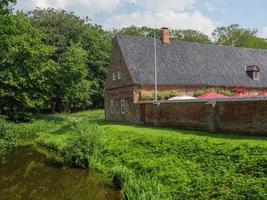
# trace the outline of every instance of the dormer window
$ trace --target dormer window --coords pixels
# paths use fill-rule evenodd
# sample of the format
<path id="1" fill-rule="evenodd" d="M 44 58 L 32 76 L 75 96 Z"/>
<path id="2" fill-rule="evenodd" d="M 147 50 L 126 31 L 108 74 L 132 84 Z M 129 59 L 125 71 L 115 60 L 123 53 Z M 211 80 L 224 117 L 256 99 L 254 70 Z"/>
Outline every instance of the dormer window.
<path id="1" fill-rule="evenodd" d="M 251 79 L 255 80 L 259 80 L 260 76 L 260 68 L 256 65 L 250 65 L 252 66 L 247 66 L 246 69 L 247 74 Z"/>

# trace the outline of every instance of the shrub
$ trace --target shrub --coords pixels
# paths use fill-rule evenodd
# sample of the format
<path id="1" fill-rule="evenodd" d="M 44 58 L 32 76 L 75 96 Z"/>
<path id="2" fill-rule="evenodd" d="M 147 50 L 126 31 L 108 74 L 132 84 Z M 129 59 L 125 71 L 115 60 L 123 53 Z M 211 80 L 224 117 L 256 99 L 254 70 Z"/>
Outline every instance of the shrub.
<path id="1" fill-rule="evenodd" d="M 89 156 L 96 152 L 100 145 L 100 140 L 102 132 L 99 127 L 95 124 L 91 124 L 85 123 L 86 124 L 78 123 L 76 127 L 75 133 L 74 131 L 75 136 L 69 139 L 65 148 L 64 148 L 62 153 L 66 164 L 71 166 L 87 168 L 89 164 Z"/>
<path id="2" fill-rule="evenodd" d="M 8 124 L 5 120 L 0 117 L 0 160 L 1 158 L 1 154 L 2 156 L 4 152 L 11 149 L 15 144 L 15 140 L 14 136 L 11 132 Z"/>
<path id="3" fill-rule="evenodd" d="M 174 91 L 165 91 L 163 92 L 158 92 L 158 97 L 157 95 L 158 99 L 159 100 L 168 100 L 170 98 L 177 96 L 177 93 Z"/>
<path id="4" fill-rule="evenodd" d="M 231 96 L 235 94 L 234 91 L 226 89 L 220 88 L 203 88 L 196 90 L 193 95 L 193 96 L 197 97 L 202 95 L 206 93 L 210 93 L 213 92 L 221 94 L 228 96 Z"/>
<path id="5" fill-rule="evenodd" d="M 158 100 L 168 100 L 170 98 L 177 96 L 177 92 L 175 91 L 161 91 L 163 92 L 158 92 L 157 97 Z M 150 95 L 143 95 L 141 96 L 141 100 L 145 101 L 154 100 L 154 94 Z"/>

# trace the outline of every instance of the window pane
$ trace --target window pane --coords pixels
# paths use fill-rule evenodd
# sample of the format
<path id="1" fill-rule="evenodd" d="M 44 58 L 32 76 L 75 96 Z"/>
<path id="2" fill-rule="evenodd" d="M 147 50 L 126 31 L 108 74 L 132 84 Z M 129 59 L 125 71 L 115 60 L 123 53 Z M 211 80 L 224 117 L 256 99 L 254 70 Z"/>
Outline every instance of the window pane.
<path id="1" fill-rule="evenodd" d="M 119 81 L 121 79 L 121 75 L 120 71 L 117 71 L 117 76 Z"/>
<path id="2" fill-rule="evenodd" d="M 112 100 L 110 100 L 110 113 L 114 113 L 114 101 Z"/>
<path id="3" fill-rule="evenodd" d="M 125 112 L 125 100 L 121 100 L 121 113 L 124 114 Z"/>
<path id="4" fill-rule="evenodd" d="M 114 71 L 112 74 L 113 80 L 116 80 L 116 73 Z"/>

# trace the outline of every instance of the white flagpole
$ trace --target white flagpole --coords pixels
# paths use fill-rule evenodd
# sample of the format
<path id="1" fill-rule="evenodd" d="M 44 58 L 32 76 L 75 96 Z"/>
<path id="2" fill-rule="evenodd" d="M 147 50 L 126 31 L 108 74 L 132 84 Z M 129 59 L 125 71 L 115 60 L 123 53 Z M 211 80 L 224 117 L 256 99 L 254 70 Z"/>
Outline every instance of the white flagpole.
<path id="1" fill-rule="evenodd" d="M 154 71 L 155 75 L 154 73 L 155 85 L 155 101 L 157 101 L 157 95 L 158 93 L 157 88 L 157 53 L 156 46 L 157 48 L 156 44 L 156 40 L 155 33 L 154 31 Z"/>

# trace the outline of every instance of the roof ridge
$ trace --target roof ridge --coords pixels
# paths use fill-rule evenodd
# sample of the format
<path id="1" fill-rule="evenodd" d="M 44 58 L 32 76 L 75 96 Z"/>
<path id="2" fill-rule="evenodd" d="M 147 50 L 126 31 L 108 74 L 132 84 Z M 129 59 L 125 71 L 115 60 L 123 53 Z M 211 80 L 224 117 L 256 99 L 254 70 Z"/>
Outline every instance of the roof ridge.
<path id="1" fill-rule="evenodd" d="M 247 48 L 249 47 L 239 47 L 233 46 L 221 45 L 204 43 L 196 42 L 187 41 L 179 40 L 172 40 L 171 38 L 171 43 L 185 43 L 194 44 L 213 47 L 217 48 L 221 48 L 238 49 L 244 49 L 252 51 L 260 51 L 266 53 L 267 53 L 267 49 Z M 133 38 L 137 38 L 151 40 L 155 39 L 152 37 L 141 36 L 125 35 L 121 34 L 122 35 L 116 35 L 115 38 L 124 37 Z M 156 38 L 157 41 L 160 41 L 160 39 Z"/>

